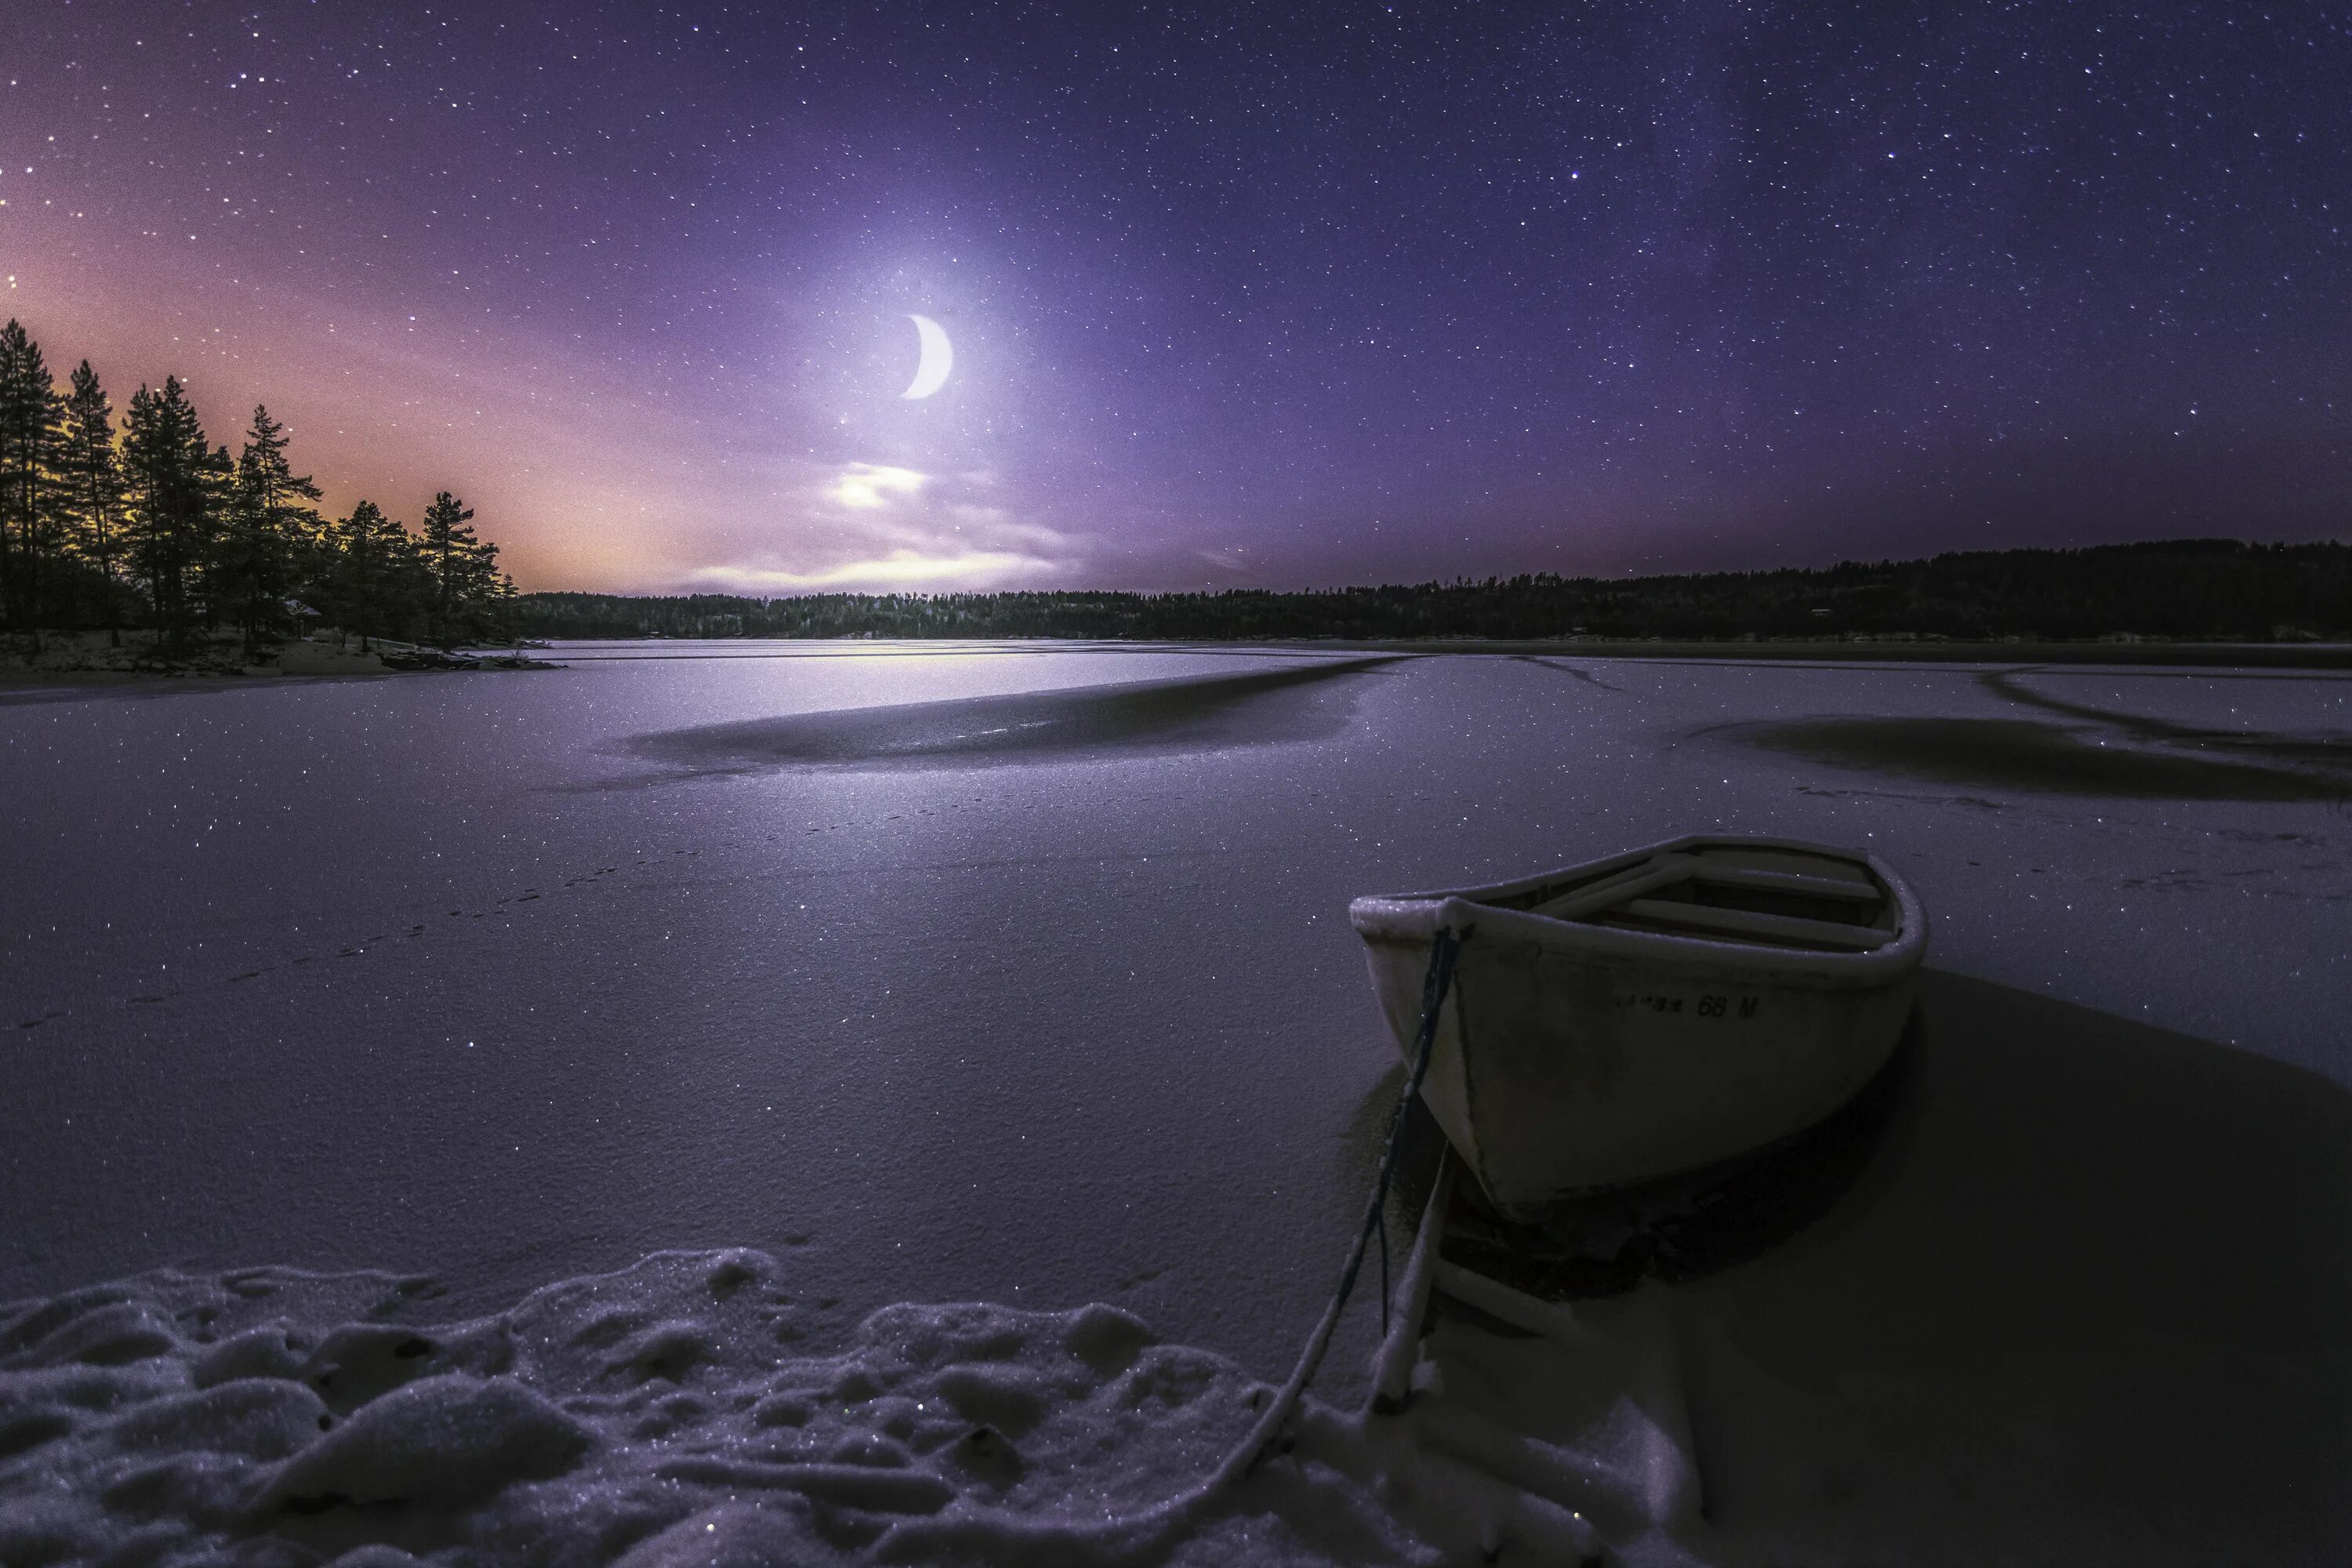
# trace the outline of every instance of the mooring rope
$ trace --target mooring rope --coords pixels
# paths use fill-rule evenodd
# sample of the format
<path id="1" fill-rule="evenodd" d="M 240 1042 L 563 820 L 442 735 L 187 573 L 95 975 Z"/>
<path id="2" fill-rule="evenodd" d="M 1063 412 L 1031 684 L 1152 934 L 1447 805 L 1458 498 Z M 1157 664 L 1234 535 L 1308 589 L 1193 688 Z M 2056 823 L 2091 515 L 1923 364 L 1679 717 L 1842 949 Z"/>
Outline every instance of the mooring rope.
<path id="1" fill-rule="evenodd" d="M 1449 900 L 1434 934 L 1410 1073 L 1398 1100 L 1363 1225 L 1360 1226 L 1335 1292 L 1288 1380 L 1246 1436 L 1228 1455 L 1215 1472 L 1192 1487 L 1130 1515 L 1082 1520 L 1018 1517 L 990 1510 L 982 1515 L 949 1515 L 893 1525 L 881 1544 L 883 1557 L 905 1562 L 956 1543 L 974 1545 L 982 1531 L 1038 1548 L 1122 1542 L 1132 1547 L 1177 1529 L 1232 1485 L 1252 1473 L 1276 1446 L 1323 1357 L 1376 1231 L 1381 1236 L 1383 1258 L 1383 1328 L 1387 1324 L 1385 1206 L 1410 1107 L 1421 1087 L 1432 1058 L 1442 1005 L 1449 990 L 1461 944 L 1470 933 L 1444 918 L 1454 906 Z"/>
<path id="2" fill-rule="evenodd" d="M 1381 1238 L 1383 1264 L 1383 1333 L 1387 1327 L 1385 1206 L 1410 1107 L 1420 1089 L 1431 1060 L 1441 1012 L 1464 936 L 1450 924 L 1441 923 L 1435 932 L 1429 966 L 1425 973 L 1421 1016 L 1414 1047 L 1412 1066 L 1396 1106 L 1371 1197 L 1333 1297 L 1287 1384 L 1234 1457 L 1247 1456 L 1237 1468 L 1231 1460 L 1220 1470 L 1219 1480 L 1251 1473 L 1280 1437 L 1282 1428 L 1319 1364 L 1360 1269 L 1368 1246 L 1376 1231 Z"/>

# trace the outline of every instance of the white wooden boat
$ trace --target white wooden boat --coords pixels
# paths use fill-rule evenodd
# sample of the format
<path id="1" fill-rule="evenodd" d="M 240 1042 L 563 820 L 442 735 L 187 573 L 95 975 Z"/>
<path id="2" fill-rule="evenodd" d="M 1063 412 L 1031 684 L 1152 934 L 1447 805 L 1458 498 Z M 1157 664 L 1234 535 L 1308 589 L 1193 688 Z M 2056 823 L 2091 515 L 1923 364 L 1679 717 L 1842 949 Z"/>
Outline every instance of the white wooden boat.
<path id="1" fill-rule="evenodd" d="M 1494 887 L 1359 899 L 1350 907 L 1382 1010 L 1410 1065 L 1434 933 L 1447 926 L 1465 936 L 1421 1093 L 1493 1205 L 1511 1220 L 1538 1221 L 1577 1194 L 1685 1172 L 1773 1143 L 1814 1124 L 1843 1104 L 1883 1067 L 1906 1026 L 1925 949 L 1925 920 L 1911 890 L 1877 856 L 1790 840 L 1749 837 L 1696 836 Z"/>

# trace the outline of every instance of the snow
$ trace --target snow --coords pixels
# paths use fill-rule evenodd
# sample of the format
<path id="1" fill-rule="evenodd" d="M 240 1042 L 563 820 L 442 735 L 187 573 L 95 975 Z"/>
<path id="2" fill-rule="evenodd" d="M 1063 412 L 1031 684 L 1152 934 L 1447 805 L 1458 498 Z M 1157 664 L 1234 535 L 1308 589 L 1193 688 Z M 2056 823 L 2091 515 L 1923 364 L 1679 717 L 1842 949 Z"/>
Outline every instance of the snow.
<path id="1" fill-rule="evenodd" d="M 141 1561 L 175 1562 L 240 1552 L 249 1561 L 394 1563 L 440 1552 L 491 1563 L 787 1561 L 1129 1560 L 1142 1536 L 1173 1537 L 1174 1562 L 1434 1561 L 1434 1550 L 1329 1462 L 1295 1456 L 1155 1532 L 1153 1510 L 1233 1447 L 1268 1391 L 1223 1357 L 1160 1342 L 1134 1317 L 1103 1305 L 1042 1314 L 981 1304 L 885 1308 L 829 1354 L 805 1352 L 805 1307 L 774 1258 L 740 1252 L 658 1254 L 617 1275 L 561 1281 L 488 1318 L 423 1327 L 407 1324 L 415 1299 L 391 1277 L 260 1269 L 209 1278 L 165 1272 L 0 1313 L 0 1562 L 120 1561 L 134 1538 Z M 1333 1451 L 1363 1469 L 1365 1448 L 1324 1415 Z"/>
<path id="2" fill-rule="evenodd" d="M 2341 757 L 2352 681 L 2308 675 L 1444 658 L 1367 665 L 1342 652 L 657 647 L 576 649 L 572 669 L 523 676 L 21 692 L 0 701 L 0 792 L 11 819 L 0 933 L 0 1562 L 90 1561 L 1560 1561 L 1602 1540 L 1622 1559 L 1720 1563 L 2315 1563 L 2352 1558 L 2352 950 Z M 1909 876 L 1934 917 L 1921 1033 L 1883 1134 L 1802 1226 L 1572 1310 L 1579 1332 L 1530 1342 L 1465 1311 L 1443 1317 L 1403 1415 L 1357 1420 L 1378 1315 L 1351 1309 L 1296 1449 L 1213 1505 L 1183 1500 L 1225 1458 L 1325 1303 L 1393 1100 L 1396 1069 L 1343 914 L 1356 892 L 1475 882 L 1718 826 L 1873 846 Z M 1983 759 L 1933 731 L 1946 718 L 2043 724 L 2057 733 Z M 1780 743 L 1820 721 L 1869 721 L 1827 759 Z"/>

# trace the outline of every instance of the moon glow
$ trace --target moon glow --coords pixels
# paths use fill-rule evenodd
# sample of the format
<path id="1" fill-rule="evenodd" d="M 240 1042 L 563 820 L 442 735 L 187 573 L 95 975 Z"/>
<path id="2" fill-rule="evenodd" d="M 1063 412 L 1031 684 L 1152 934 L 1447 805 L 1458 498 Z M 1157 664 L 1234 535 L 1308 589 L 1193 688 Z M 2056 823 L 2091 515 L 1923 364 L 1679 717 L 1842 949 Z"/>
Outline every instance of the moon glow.
<path id="1" fill-rule="evenodd" d="M 921 315 L 909 315 L 919 334 L 920 345 L 919 361 L 912 381 L 901 395 L 906 400 L 919 400 L 929 397 L 945 384 L 952 369 L 953 358 L 951 346 L 945 331 L 937 321 Z"/>

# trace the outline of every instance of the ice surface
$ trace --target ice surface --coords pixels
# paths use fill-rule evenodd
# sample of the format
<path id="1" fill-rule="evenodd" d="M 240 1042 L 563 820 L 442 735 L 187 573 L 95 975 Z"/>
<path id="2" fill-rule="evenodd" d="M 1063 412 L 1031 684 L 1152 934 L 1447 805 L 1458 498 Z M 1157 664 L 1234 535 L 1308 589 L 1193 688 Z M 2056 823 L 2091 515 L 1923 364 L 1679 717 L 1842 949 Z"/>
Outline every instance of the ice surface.
<path id="1" fill-rule="evenodd" d="M 631 1297 L 595 1355 L 684 1394 L 752 1393 L 747 1438 L 647 1483 L 690 1495 L 691 1512 L 632 1515 L 630 1549 L 689 1561 L 692 1534 L 756 1544 L 887 1496 L 951 1516 L 993 1484 L 1044 1505 L 1170 1495 L 1215 1463 L 1242 1415 L 1197 1394 L 1197 1420 L 1102 1432 L 1045 1457 L 1013 1427 L 1055 1432 L 1090 1400 L 1036 1383 L 1030 1352 L 924 1364 L 938 1397 L 1003 1438 L 923 1452 L 883 1426 L 860 1449 L 761 1460 L 757 1447 L 826 1417 L 819 1391 L 776 1381 L 785 1366 L 866 1364 L 892 1302 L 987 1300 L 1024 1323 L 1103 1302 L 1199 1351 L 1150 1347 L 1232 1390 L 1280 1375 L 1321 1306 L 1370 1173 L 1395 1072 L 1343 911 L 1357 892 L 1486 880 L 1702 828 L 1770 831 L 1874 847 L 1909 876 L 1936 919 L 1918 1076 L 1880 1153 L 1821 1223 L 1763 1256 L 1662 1295 L 1665 1321 L 1690 1434 L 1585 1380 L 1544 1447 L 1486 1459 L 1646 1479 L 1586 1501 L 1621 1545 L 1726 1561 L 2312 1562 L 2347 1557 L 2348 1101 L 2352 909 L 2341 763 L 2352 682 L 2299 675 L 1440 658 L 1349 668 L 1341 652 L 653 647 L 542 674 L 50 695 L 1 707 L 0 1299 L 18 1298 L 0 1421 L 9 1549 L 148 1529 L 255 1541 L 205 1503 L 321 1449 L 309 1397 L 340 1430 L 427 1374 L 536 1392 L 482 1418 L 489 1470 L 553 1462 L 573 1421 L 594 1441 L 562 1474 L 508 1480 L 464 1529 L 673 1441 L 635 1431 L 691 1412 L 581 1408 L 572 1362 L 501 1348 L 493 1328 L 545 1280 L 611 1271 L 662 1247 L 759 1246 L 798 1340 L 764 1340 L 677 1284 L 578 1284 L 586 1298 Z M 1191 1540 L 1372 1558 L 1506 1528 L 1521 1542 L 1570 1541 L 1558 1505 L 1517 1502 L 1441 1442 L 1406 1469 L 1324 1412 L 1304 1469 Z M 2045 726 L 2044 741 L 1997 756 L 1948 744 L 1949 719 Z M 1360 1308 L 1344 1324 L 1325 1391 L 1350 1405 L 1377 1326 Z M 1834 756 L 1769 743 L 1771 725 L 1877 724 Z M 258 1261 L 405 1272 L 357 1283 L 222 1270 Z M 90 1448 L 96 1432 L 152 1405 L 155 1448 Z M 1459 1377 L 1488 1350 L 1449 1321 L 1433 1364 Z M 1202 677 L 1157 711 L 1104 689 Z M 270 1517 L 328 1531 L 380 1502 Z M 2088 776 L 2084 747 L 2148 762 Z M 235 1300 L 205 1324 L 182 1315 L 205 1291 Z M 1234 688 L 1224 677 L 1312 669 L 1314 678 Z M 96 1286 L 169 1264 L 187 1279 Z"/>

